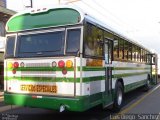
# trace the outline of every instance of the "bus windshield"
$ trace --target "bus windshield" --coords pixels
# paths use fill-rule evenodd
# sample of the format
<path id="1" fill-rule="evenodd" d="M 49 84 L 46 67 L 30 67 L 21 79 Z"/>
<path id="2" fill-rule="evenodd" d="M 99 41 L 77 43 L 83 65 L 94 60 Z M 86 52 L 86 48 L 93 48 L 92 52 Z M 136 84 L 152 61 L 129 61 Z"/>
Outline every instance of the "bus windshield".
<path id="1" fill-rule="evenodd" d="M 43 57 L 48 56 L 46 57 L 53 56 L 71 55 L 76 55 L 79 50 L 80 46 L 80 29 L 68 29 L 67 31 L 63 31 L 49 32 L 42 33 L 18 35 L 17 40 L 16 47 L 17 45 L 15 57 L 36 57 L 40 56 Z M 68 36 L 65 37 L 65 34 L 66 35 Z M 65 42 L 65 38 L 66 38 L 66 42 Z M 9 39 L 8 42 L 10 42 Z M 7 51 L 9 50 L 8 48 Z M 66 46 L 65 44 L 66 43 Z"/>

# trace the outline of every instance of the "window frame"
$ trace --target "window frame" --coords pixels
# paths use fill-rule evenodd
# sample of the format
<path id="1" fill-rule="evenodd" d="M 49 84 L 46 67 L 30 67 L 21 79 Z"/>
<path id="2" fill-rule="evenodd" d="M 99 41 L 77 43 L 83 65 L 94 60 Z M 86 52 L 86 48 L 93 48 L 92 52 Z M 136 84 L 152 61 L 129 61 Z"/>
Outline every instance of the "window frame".
<path id="1" fill-rule="evenodd" d="M 14 58 L 16 55 L 16 48 L 17 44 L 16 46 L 17 40 L 17 35 L 19 34 L 15 33 L 13 34 L 8 34 L 6 35 L 5 48 L 4 55 L 4 59 L 7 58 Z M 15 41 L 14 46 L 13 57 L 8 57 L 6 56 L 7 52 L 6 54 L 7 50 L 7 38 L 12 36 L 15 36 Z"/>

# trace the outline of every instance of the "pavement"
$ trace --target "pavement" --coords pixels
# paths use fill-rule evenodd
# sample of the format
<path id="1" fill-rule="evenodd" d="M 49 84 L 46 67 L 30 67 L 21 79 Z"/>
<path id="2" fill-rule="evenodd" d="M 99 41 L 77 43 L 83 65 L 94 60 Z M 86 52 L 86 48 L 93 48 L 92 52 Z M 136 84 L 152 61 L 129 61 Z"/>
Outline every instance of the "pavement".
<path id="1" fill-rule="evenodd" d="M 121 120 L 122 117 L 126 119 L 122 119 L 124 120 L 128 120 L 127 116 L 128 117 L 130 117 L 130 119 L 135 120 L 160 120 L 160 106 L 159 108 L 160 101 L 159 103 L 160 95 L 160 83 L 155 86 L 156 87 L 151 88 L 151 90 L 147 92 L 141 97 L 135 101 L 132 102 L 129 106 L 122 110 L 117 114 L 114 117 L 113 115 L 111 120 Z"/>

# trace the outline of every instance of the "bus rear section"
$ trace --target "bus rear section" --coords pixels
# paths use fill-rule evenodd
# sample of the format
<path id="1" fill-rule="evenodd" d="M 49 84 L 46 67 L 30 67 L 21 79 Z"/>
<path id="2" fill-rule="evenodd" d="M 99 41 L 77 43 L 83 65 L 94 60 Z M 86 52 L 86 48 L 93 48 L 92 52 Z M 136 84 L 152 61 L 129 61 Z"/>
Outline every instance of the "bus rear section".
<path id="1" fill-rule="evenodd" d="M 83 100 L 78 97 L 80 90 L 80 83 L 79 85 L 80 78 L 80 74 L 79 69 L 77 66 L 79 63 L 79 58 L 73 57 L 68 57 L 64 58 L 65 57 L 61 58 L 39 59 L 29 59 L 29 58 L 21 60 L 17 59 L 9 59 L 5 61 L 5 102 L 8 104 L 14 104 L 23 106 L 38 107 L 56 109 L 60 109 L 60 107 L 64 107 L 64 105 L 66 109 L 73 110 L 80 110 L 84 109 L 82 103 Z"/>
<path id="2" fill-rule="evenodd" d="M 46 108 L 58 110 L 62 111 L 65 109 L 72 111 L 83 111 L 87 109 L 89 105 L 86 101 L 86 98 L 81 96 L 80 69 L 80 42 L 82 38 L 82 26 L 73 27 L 41 30 L 21 32 L 13 34 L 7 36 L 6 46 L 4 74 L 5 78 L 5 83 L 4 98 L 6 103 L 16 105 L 33 107 Z"/>

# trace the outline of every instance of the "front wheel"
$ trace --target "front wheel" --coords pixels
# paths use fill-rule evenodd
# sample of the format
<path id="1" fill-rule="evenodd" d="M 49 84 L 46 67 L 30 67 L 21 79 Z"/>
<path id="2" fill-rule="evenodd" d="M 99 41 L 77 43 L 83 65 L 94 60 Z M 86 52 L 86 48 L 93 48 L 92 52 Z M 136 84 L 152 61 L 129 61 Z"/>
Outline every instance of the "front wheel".
<path id="1" fill-rule="evenodd" d="M 121 83 L 122 82 L 118 82 L 115 89 L 115 96 L 114 100 L 113 109 L 115 111 L 119 111 L 121 108 L 122 107 L 124 94 L 123 87 Z"/>

